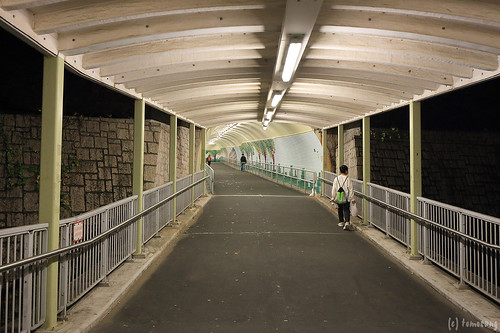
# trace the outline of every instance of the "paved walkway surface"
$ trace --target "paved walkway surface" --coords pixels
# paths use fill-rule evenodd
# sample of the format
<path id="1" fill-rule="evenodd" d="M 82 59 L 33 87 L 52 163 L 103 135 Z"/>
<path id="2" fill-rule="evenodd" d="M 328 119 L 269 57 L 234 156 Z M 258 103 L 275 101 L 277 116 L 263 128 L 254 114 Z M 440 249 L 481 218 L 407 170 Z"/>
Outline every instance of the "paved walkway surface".
<path id="1" fill-rule="evenodd" d="M 189 229 L 173 251 L 151 268 L 120 303 L 92 332 L 450 332 L 489 332 L 485 329 L 465 327 L 478 321 L 450 303 L 355 232 L 345 231 L 338 227 L 333 215 L 316 200 L 282 186 L 214 162 L 216 176 L 215 195 L 206 206 L 198 222 Z"/>

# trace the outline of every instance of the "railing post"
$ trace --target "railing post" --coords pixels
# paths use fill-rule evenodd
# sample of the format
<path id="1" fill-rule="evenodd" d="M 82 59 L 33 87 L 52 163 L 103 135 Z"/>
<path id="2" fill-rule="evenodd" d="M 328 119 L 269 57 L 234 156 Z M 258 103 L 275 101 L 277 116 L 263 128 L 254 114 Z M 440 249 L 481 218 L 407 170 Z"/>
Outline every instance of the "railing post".
<path id="1" fill-rule="evenodd" d="M 176 184 L 177 180 L 176 176 L 177 166 L 177 115 L 170 115 L 170 132 L 169 155 L 169 179 L 172 183 L 172 193 L 176 193 L 177 189 Z M 176 206 L 176 198 L 172 199 L 173 210 L 172 223 L 175 224 L 176 222 L 177 209 Z"/>
<path id="2" fill-rule="evenodd" d="M 133 161 L 133 195 L 137 195 L 137 213 L 141 212 L 143 209 L 143 181 L 144 159 L 144 138 L 145 116 L 145 102 L 142 98 L 141 100 L 135 100 L 134 107 L 134 144 Z M 144 257 L 142 253 L 143 237 L 143 220 L 141 217 L 136 224 L 137 228 L 136 235 L 136 250 L 133 256 Z"/>
<path id="3" fill-rule="evenodd" d="M 34 266 L 28 266 L 22 268 L 23 274 L 23 286 L 22 315 L 22 319 L 21 330 L 29 332 L 31 328 L 32 301 L 32 289 L 33 274 Z M 34 237 L 34 233 L 35 232 L 31 231 L 26 235 L 28 239 L 24 241 L 23 255 L 22 259 L 34 256 L 33 255 Z"/>
<path id="4" fill-rule="evenodd" d="M 466 265 L 465 260 L 466 256 L 465 249 L 465 244 L 466 240 L 464 238 L 460 238 L 459 260 L 459 277 L 460 279 L 459 284 L 459 288 L 461 288 L 465 286 L 464 280 L 465 274 L 465 269 Z M 461 233 L 465 233 L 465 221 L 464 214 L 460 212 L 459 215 L 459 230 Z"/>
<path id="5" fill-rule="evenodd" d="M 48 242 L 47 251 L 59 249 L 59 226 L 60 204 L 61 169 L 62 133 L 63 111 L 63 103 L 64 59 L 58 56 L 54 57 L 45 56 L 44 60 L 42 106 L 42 129 L 40 170 L 39 223 L 48 223 Z M 47 265 L 46 306 L 46 318 L 42 329 L 51 330 L 57 325 L 59 264 L 59 258 L 56 256 L 49 259 Z"/>
<path id="6" fill-rule="evenodd" d="M 385 209 L 386 214 L 385 223 L 385 229 L 386 237 L 389 237 L 389 228 L 390 222 L 389 224 L 390 218 L 390 211 L 387 209 Z M 390 192 L 387 190 L 385 190 L 385 202 L 389 204 L 390 204 Z"/>
<path id="7" fill-rule="evenodd" d="M 363 149 L 363 194 L 368 195 L 368 184 L 371 180 L 370 171 L 370 117 L 364 117 L 362 123 L 363 131 L 362 129 Z M 369 224 L 368 213 L 368 206 L 369 200 L 363 199 L 363 221 L 365 224 Z"/>
<path id="8" fill-rule="evenodd" d="M 203 172 L 203 177 L 206 177 L 206 161 L 205 157 L 206 151 L 206 129 L 202 127 L 201 132 L 201 163 L 200 168 Z M 203 189 L 203 193 L 206 197 L 207 193 L 207 182 L 205 179 Z M 213 193 L 213 188 L 212 191 Z"/>
<path id="9" fill-rule="evenodd" d="M 63 308 L 63 315 L 65 318 L 66 314 L 68 301 L 69 291 L 69 259 L 67 253 L 61 257 L 60 266 L 61 271 L 60 274 L 60 286 L 61 290 L 59 292 L 60 304 Z M 65 247 L 70 245 L 70 229 L 68 224 L 66 224 L 63 229 L 63 231 L 60 236 L 61 238 L 60 244 Z"/>
<path id="10" fill-rule="evenodd" d="M 101 244 L 101 252 L 102 256 L 101 265 L 102 273 L 104 278 L 103 282 L 107 283 L 107 276 L 109 268 L 109 255 L 108 251 L 109 247 L 109 238 L 108 236 Z M 103 218 L 101 222 L 101 233 L 106 231 L 109 230 L 109 208 L 108 210 L 107 208 L 103 214 Z"/>
<path id="11" fill-rule="evenodd" d="M 195 180 L 194 173 L 195 175 L 195 125 L 191 122 L 189 129 L 189 172 L 191 175 L 191 184 L 194 184 Z M 193 186 L 190 191 L 191 191 L 191 206 L 194 206 L 195 196 L 195 190 Z"/>
<path id="12" fill-rule="evenodd" d="M 416 214 L 418 211 L 418 206 L 417 197 L 422 195 L 421 159 L 421 111 L 420 102 L 411 101 L 410 104 L 410 194 L 411 198 L 410 205 L 410 212 Z M 418 252 L 418 226 L 416 221 L 412 219 L 411 221 L 410 242 L 410 246 L 411 250 L 410 255 L 410 259 L 419 259 L 421 258 Z"/>
<path id="13" fill-rule="evenodd" d="M 326 170 L 327 172 L 328 166 L 328 161 L 329 155 L 327 147 L 327 134 L 328 130 L 323 128 L 322 133 L 322 174 L 324 178 L 325 172 Z M 324 196 L 325 192 L 325 185 L 323 181 L 321 188 L 321 195 Z"/>
<path id="14" fill-rule="evenodd" d="M 424 247 L 423 251 L 424 255 L 423 259 L 426 264 L 428 262 L 429 248 L 429 235 L 430 233 L 427 225 L 423 225 L 421 229 L 422 230 L 423 244 Z M 421 215 L 422 217 L 427 218 L 428 214 L 427 213 L 427 204 L 423 203 L 423 207 L 421 210 Z"/>

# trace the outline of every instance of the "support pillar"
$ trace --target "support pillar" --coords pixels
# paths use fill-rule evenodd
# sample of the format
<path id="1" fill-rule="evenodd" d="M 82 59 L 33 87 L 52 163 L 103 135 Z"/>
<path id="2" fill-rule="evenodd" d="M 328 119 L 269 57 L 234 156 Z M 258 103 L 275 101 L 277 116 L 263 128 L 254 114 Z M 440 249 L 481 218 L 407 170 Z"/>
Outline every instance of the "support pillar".
<path id="1" fill-rule="evenodd" d="M 62 126 L 63 119 L 64 61 L 61 57 L 44 57 L 42 108 L 42 126 L 40 174 L 39 209 L 39 223 L 48 223 L 48 238 L 47 251 L 52 251 L 59 248 L 60 189 L 61 185 Z M 57 324 L 58 288 L 58 271 L 59 259 L 57 255 L 49 259 L 47 265 L 46 300 L 46 318 L 42 329 L 52 330 Z"/>
<path id="2" fill-rule="evenodd" d="M 177 191 L 176 186 L 177 174 L 176 176 L 177 168 L 177 116 L 171 114 L 170 119 L 170 132 L 169 155 L 169 179 L 172 183 L 172 193 L 175 193 Z M 173 210 L 172 223 L 176 223 L 176 198 L 172 199 L 173 205 Z"/>
<path id="3" fill-rule="evenodd" d="M 195 163 L 195 125 L 191 122 L 189 129 L 189 172 L 191 175 L 191 181 L 192 185 L 194 183 Z M 191 190 L 191 205 L 194 206 L 195 196 L 194 186 Z"/>
<path id="4" fill-rule="evenodd" d="M 206 153 L 206 129 L 202 127 L 201 134 L 201 169 L 203 172 L 204 178 L 206 175 L 206 161 L 205 157 Z M 207 195 L 207 191 L 206 180 L 205 182 L 204 191 L 204 195 Z"/>
<path id="5" fill-rule="evenodd" d="M 340 174 L 340 166 L 344 164 L 344 130 L 343 125 L 338 125 L 338 157 L 336 165 L 337 174 Z"/>
<path id="6" fill-rule="evenodd" d="M 137 212 L 141 212 L 143 209 L 143 181 L 144 159 L 144 138 L 145 116 L 145 104 L 144 100 L 135 100 L 134 109 L 134 138 L 133 173 L 133 195 L 137 195 Z M 143 238 L 143 220 L 142 218 L 137 221 L 136 244 L 136 250 L 133 256 L 143 256 L 142 252 Z"/>
<path id="7" fill-rule="evenodd" d="M 410 212 L 416 214 L 418 211 L 418 206 L 417 197 L 422 196 L 422 181 L 421 158 L 421 106 L 420 102 L 413 102 L 410 103 L 410 198 Z M 412 219 L 411 221 L 410 236 L 410 246 L 411 250 L 410 255 L 410 259 L 419 259 L 421 258 L 418 252 L 418 226 L 416 221 Z"/>
<path id="8" fill-rule="evenodd" d="M 363 194 L 368 195 L 368 184 L 371 180 L 370 167 L 370 117 L 364 117 L 362 122 L 363 150 Z M 363 199 L 363 221 L 365 224 L 369 224 L 368 213 L 368 200 Z"/>
<path id="9" fill-rule="evenodd" d="M 328 154 L 327 143 L 327 129 L 323 129 L 322 132 L 322 154 L 323 160 L 322 158 L 323 164 L 322 173 L 322 177 L 325 178 L 325 171 L 326 173 L 328 167 L 327 164 L 327 158 L 329 158 Z M 321 191 L 321 195 L 324 196 L 326 195 L 325 190 L 325 184 L 326 183 L 322 182 Z"/>

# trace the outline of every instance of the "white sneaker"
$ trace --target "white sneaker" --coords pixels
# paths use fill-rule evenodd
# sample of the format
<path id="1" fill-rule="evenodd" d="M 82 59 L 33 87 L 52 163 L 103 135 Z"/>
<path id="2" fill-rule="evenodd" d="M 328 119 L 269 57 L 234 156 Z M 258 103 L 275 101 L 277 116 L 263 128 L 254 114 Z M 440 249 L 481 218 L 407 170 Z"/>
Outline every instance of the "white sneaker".
<path id="1" fill-rule="evenodd" d="M 341 222 L 339 223 L 338 224 L 339 227 L 343 227 L 344 225 L 345 224 Z"/>
<path id="2" fill-rule="evenodd" d="M 346 222 L 343 228 L 343 230 L 348 230 L 350 223 L 348 222 Z"/>

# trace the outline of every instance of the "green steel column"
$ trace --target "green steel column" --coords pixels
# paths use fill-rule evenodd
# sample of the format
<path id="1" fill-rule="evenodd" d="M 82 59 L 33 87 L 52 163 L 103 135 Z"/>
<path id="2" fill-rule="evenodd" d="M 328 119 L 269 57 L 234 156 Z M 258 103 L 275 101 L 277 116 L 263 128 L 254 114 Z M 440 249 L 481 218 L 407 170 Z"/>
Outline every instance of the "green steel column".
<path id="1" fill-rule="evenodd" d="M 336 168 L 337 172 L 337 174 L 340 174 L 340 166 L 344 164 L 344 130 L 343 125 L 338 125 L 338 159 Z"/>
<path id="2" fill-rule="evenodd" d="M 327 171 L 327 158 L 329 158 L 328 154 L 327 145 L 327 129 L 323 129 L 322 132 L 322 152 L 323 160 L 322 177 L 325 178 L 325 171 Z M 322 182 L 321 190 L 321 194 L 324 196 L 326 194 L 325 191 L 325 184 L 326 183 Z"/>
<path id="3" fill-rule="evenodd" d="M 59 57 L 44 57 L 42 108 L 42 127 L 40 173 L 39 212 L 39 223 L 48 223 L 48 244 L 47 251 L 59 249 L 59 228 L 60 206 L 61 171 L 62 138 L 64 75 L 64 60 Z M 58 278 L 58 256 L 48 259 L 47 268 L 46 301 L 46 317 L 43 328 L 49 330 L 57 326 Z"/>
<path id="4" fill-rule="evenodd" d="M 201 170 L 203 171 L 203 175 L 206 176 L 206 162 L 205 158 L 206 150 L 206 129 L 204 128 L 202 128 L 201 133 Z M 207 195 L 207 187 L 205 184 L 204 189 L 204 195 Z"/>
<path id="5" fill-rule="evenodd" d="M 169 154 L 169 177 L 172 184 L 172 193 L 176 193 L 176 186 L 177 174 L 176 176 L 177 168 L 177 116 L 171 114 L 170 119 L 170 131 Z M 173 212 L 172 223 L 176 223 L 176 197 L 171 201 L 173 201 Z"/>
<path id="6" fill-rule="evenodd" d="M 363 192 L 366 196 L 368 193 L 368 184 L 371 180 L 370 169 L 370 117 L 364 117 L 362 123 L 363 147 Z M 368 214 L 368 201 L 365 199 L 363 199 L 363 222 L 367 224 L 369 223 Z"/>
<path id="7" fill-rule="evenodd" d="M 422 196 L 422 181 L 421 158 L 421 107 L 420 102 L 411 102 L 410 105 L 410 196 L 411 194 L 410 209 L 411 213 L 417 214 L 417 197 Z M 420 256 L 418 252 L 418 226 L 416 221 L 411 220 L 411 231 L 410 246 L 411 248 L 410 259 L 420 259 Z"/>
<path id="8" fill-rule="evenodd" d="M 191 123 L 190 126 L 189 131 L 189 172 L 191 175 L 191 183 L 194 183 L 195 163 L 195 125 Z M 191 205 L 194 205 L 195 196 L 194 189 L 193 187 L 191 190 Z"/>
<path id="9" fill-rule="evenodd" d="M 143 210 L 143 181 L 144 159 L 144 138 L 145 116 L 145 104 L 144 100 L 135 100 L 134 109 L 134 144 L 133 167 L 133 194 L 138 196 L 137 203 L 137 211 L 140 212 Z M 142 256 L 143 220 L 142 218 L 137 221 L 137 228 L 136 249 L 135 256 Z"/>

